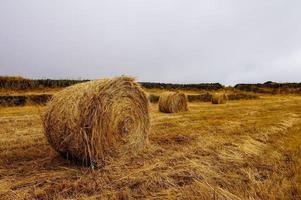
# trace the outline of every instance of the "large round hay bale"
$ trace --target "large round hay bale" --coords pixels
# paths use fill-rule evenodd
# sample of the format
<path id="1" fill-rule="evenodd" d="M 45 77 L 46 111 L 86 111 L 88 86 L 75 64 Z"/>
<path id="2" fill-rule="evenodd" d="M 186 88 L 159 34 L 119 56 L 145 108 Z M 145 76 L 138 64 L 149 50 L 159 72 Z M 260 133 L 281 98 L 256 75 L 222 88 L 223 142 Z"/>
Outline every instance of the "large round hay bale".
<path id="1" fill-rule="evenodd" d="M 212 104 L 224 104 L 226 103 L 228 99 L 226 94 L 217 94 L 213 95 L 211 100 Z"/>
<path id="2" fill-rule="evenodd" d="M 161 112 L 168 113 L 173 113 L 186 111 L 188 110 L 187 101 L 185 94 L 178 92 L 165 92 L 160 95 L 159 102 L 159 109 Z"/>
<path id="3" fill-rule="evenodd" d="M 134 82 L 134 79 L 127 77 L 121 77 L 108 80 L 98 80 L 74 85 L 63 90 L 54 95 L 52 100 L 48 105 L 43 121 L 45 134 L 52 147 L 58 152 L 65 157 L 85 164 L 101 166 L 114 157 L 123 156 L 136 153 L 143 148 L 144 143 L 147 139 L 150 126 L 149 113 L 149 102 L 145 93 L 138 84 Z"/>

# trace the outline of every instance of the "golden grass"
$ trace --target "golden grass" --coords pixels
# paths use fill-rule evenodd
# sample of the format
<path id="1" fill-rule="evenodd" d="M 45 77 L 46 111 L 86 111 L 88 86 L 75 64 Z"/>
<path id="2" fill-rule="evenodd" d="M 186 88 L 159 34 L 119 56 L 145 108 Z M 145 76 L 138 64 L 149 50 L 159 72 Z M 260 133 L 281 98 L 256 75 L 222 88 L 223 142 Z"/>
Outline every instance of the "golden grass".
<path id="1" fill-rule="evenodd" d="M 277 96 L 273 97 L 264 95 L 260 100 L 231 101 L 219 106 L 214 106 L 209 103 L 189 103 L 190 112 L 179 113 L 167 115 L 158 111 L 156 103 L 151 106 L 151 131 L 149 137 L 150 144 L 138 155 L 115 160 L 100 170 L 77 166 L 63 159 L 55 153 L 47 142 L 44 136 L 38 107 L 0 108 L 0 199 L 128 199 L 259 199 L 301 199 L 301 189 L 301 134 L 301 97 L 295 96 Z"/>
<path id="2" fill-rule="evenodd" d="M 127 154 L 135 154 L 143 148 L 144 144 L 147 139 L 150 126 L 149 113 L 149 102 L 145 93 L 133 79 L 129 77 L 122 76 L 117 78 L 93 81 L 73 85 L 54 95 L 47 107 L 43 120 L 45 134 L 49 142 L 54 149 L 64 157 L 87 165 L 98 166 L 102 166 L 112 158 L 116 159 L 120 156 L 127 156 Z"/>

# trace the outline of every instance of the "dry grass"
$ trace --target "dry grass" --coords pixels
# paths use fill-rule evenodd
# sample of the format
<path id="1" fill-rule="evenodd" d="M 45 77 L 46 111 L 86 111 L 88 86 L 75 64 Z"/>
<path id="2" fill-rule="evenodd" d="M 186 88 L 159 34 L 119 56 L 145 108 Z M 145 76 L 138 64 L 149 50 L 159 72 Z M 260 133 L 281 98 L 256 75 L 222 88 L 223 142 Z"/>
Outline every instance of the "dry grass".
<path id="1" fill-rule="evenodd" d="M 75 165 L 63 159 L 54 152 L 44 137 L 42 125 L 39 115 L 40 111 L 37 107 L 0 108 L 0 199 L 169 199 L 301 199 L 301 189 L 301 135 L 301 97 L 293 96 L 281 96 L 275 97 L 265 96 L 257 100 L 233 101 L 213 107 L 210 103 L 195 103 L 189 104 L 190 112 L 171 114 L 159 113 L 156 103 L 151 106 L 151 131 L 149 137 L 150 143 L 147 148 L 136 156 L 114 160 L 102 169 L 96 170 Z"/>
<path id="2" fill-rule="evenodd" d="M 125 76 L 117 78 L 85 82 L 71 86 L 54 95 L 47 107 L 43 120 L 45 134 L 49 142 L 55 150 L 65 157 L 72 160 L 89 165 L 96 166 L 102 166 L 113 158 L 116 159 L 120 156 L 125 156 L 128 154 L 135 154 L 143 148 L 144 144 L 147 139 L 150 125 L 149 114 L 149 102 L 145 93 L 133 79 Z"/>

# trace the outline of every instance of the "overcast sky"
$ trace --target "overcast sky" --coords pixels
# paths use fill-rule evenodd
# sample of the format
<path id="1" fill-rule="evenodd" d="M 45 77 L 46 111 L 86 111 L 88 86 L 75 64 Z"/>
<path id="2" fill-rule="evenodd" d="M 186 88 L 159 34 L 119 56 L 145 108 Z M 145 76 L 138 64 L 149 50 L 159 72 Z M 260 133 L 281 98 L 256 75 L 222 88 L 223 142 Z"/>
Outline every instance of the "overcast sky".
<path id="1" fill-rule="evenodd" d="M 208 82 L 220 82 L 224 84 L 233 84 L 241 82 L 261 82 L 269 80 L 285 82 L 290 81 L 301 82 L 301 0 L 83 0 L 0 0 L 0 75 L 20 75 L 32 78 L 83 78 L 94 79 L 125 74 L 137 77 L 139 81 L 172 82 L 185 83 Z"/>

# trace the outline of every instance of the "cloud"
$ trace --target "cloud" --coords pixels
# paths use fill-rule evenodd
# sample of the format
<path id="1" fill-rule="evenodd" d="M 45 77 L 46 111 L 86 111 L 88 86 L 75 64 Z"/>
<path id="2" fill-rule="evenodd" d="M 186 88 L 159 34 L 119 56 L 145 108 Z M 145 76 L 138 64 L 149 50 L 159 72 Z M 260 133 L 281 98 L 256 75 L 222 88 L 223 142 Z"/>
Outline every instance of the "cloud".
<path id="1" fill-rule="evenodd" d="M 301 2 L 296 0 L 287 1 L 281 0 L 268 1 L 210 0 L 193 0 L 189 1 L 177 0 L 128 0 L 102 1 L 92 0 L 83 2 L 78 0 L 49 0 L 41 1 L 31 0 L 25 1 L 13 0 L 4 2 L 0 8 L 0 74 L 16 74 L 36 78 L 42 77 L 57 78 L 87 78 L 91 79 L 126 74 L 138 77 L 142 81 L 179 82 L 183 83 L 204 82 L 220 82 L 226 84 L 234 84 L 240 82 L 260 82 L 268 80 L 279 81 L 300 81 L 297 76 L 301 71 L 300 55 L 301 41 L 300 8 Z"/>

